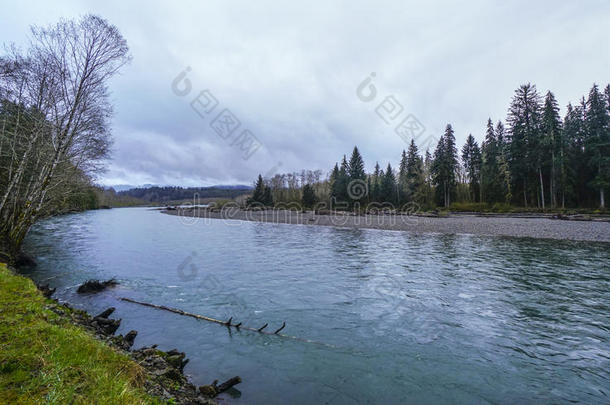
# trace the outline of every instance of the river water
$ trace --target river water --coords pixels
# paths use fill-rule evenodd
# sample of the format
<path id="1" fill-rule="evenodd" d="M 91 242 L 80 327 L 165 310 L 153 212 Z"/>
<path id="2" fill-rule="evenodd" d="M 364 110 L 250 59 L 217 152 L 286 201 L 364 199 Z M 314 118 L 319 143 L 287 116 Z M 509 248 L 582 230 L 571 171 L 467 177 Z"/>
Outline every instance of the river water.
<path id="1" fill-rule="evenodd" d="M 417 235 L 401 232 L 200 219 L 179 218 L 141 207 L 94 211 L 52 218 L 37 224 L 26 238 L 25 249 L 39 263 L 34 269 L 21 269 L 35 280 L 58 288 L 56 296 L 92 313 L 116 306 L 114 317 L 124 320 L 117 334 L 137 329 L 136 347 L 157 343 L 160 348 L 185 350 L 190 361 L 185 370 L 198 385 L 239 375 L 244 381 L 225 397 L 225 403 L 380 403 L 438 403 L 442 404 L 610 402 L 610 255 L 609 244 L 459 235 Z M 121 301 L 117 298 L 127 297 L 221 319 L 229 319 L 257 328 L 268 322 L 271 332 L 287 322 L 282 332 L 314 343 L 244 331 L 229 331 L 223 326 Z M 105 279 L 116 277 L 121 285 L 97 295 L 76 295 L 76 286 L 89 278 Z"/>

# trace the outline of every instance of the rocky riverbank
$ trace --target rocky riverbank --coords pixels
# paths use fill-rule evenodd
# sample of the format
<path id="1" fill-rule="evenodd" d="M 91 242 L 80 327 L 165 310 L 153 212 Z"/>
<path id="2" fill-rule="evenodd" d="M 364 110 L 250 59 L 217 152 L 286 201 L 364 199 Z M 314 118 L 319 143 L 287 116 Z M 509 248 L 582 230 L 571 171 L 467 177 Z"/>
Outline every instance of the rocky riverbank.
<path id="1" fill-rule="evenodd" d="M 406 231 L 418 234 L 424 233 L 467 234 L 493 236 L 526 237 L 534 238 L 599 242 L 610 242 L 610 221 L 608 217 L 598 216 L 587 216 L 561 217 L 556 215 L 508 214 L 463 214 L 453 213 L 447 214 L 419 213 L 410 215 L 393 213 L 357 214 L 346 212 L 321 212 L 278 209 L 255 210 L 244 210 L 233 206 L 223 210 L 199 208 L 179 208 L 161 211 L 167 214 L 185 217 L 181 220 L 188 224 L 199 218 L 206 220 L 234 220 L 309 225 Z"/>
<path id="2" fill-rule="evenodd" d="M 136 376 L 123 383 L 135 393 L 127 400 L 112 396 L 113 403 L 168 403 L 191 404 L 218 404 L 212 398 L 231 386 L 215 383 L 198 387 L 190 383 L 183 370 L 188 361 L 186 354 L 175 349 L 165 352 L 154 346 L 131 350 L 138 331 L 132 330 L 124 335 L 113 335 L 122 321 L 110 318 L 115 308 L 110 308 L 95 316 L 48 298 L 54 291 L 42 285 L 37 292 L 31 281 L 15 274 L 0 262 L 0 296 L 2 300 L 0 328 L 0 337 L 2 337 L 0 385 L 7 399 L 16 400 L 22 395 L 36 402 L 32 392 L 20 392 L 24 388 L 13 381 L 23 372 L 35 375 L 49 373 L 40 368 L 54 366 L 50 357 L 42 353 L 33 353 L 35 358 L 44 358 L 45 365 L 40 365 L 34 360 L 32 367 L 28 367 L 28 361 L 24 358 L 29 349 L 36 351 L 36 343 L 30 339 L 41 339 L 46 332 L 56 338 L 56 343 L 51 339 L 45 339 L 44 348 L 53 353 L 67 349 L 71 353 L 57 360 L 63 363 L 58 369 L 58 375 L 65 380 L 59 383 L 66 385 L 79 385 L 63 374 L 66 368 L 79 370 L 78 381 L 85 380 L 91 387 L 89 392 L 98 388 L 106 393 L 113 388 L 94 386 L 99 378 L 95 375 L 86 375 L 101 372 L 107 377 L 115 373 L 119 376 L 127 374 Z M 112 365 L 102 370 L 88 370 L 85 365 L 69 364 L 71 357 L 77 358 L 85 364 L 98 361 L 89 354 L 90 347 L 95 347 L 94 354 L 98 357 L 113 357 Z M 25 314 L 36 331 L 31 338 L 27 332 L 27 327 L 23 325 L 23 331 L 15 336 L 8 336 L 15 332 L 11 325 L 24 318 Z M 41 386 L 36 391 L 70 391 L 79 387 L 65 387 L 47 386 L 46 379 L 40 379 Z M 109 377 L 106 384 L 119 384 L 116 377 Z M 79 394 L 79 399 L 85 400 L 91 392 Z M 113 368 L 118 361 L 121 365 L 117 371 Z M 232 383 L 240 382 L 239 377 L 233 377 Z M 79 340 L 76 344 L 65 339 Z M 79 351 L 81 345 L 88 349 Z M 56 336 L 59 331 L 61 338 Z M 133 372 L 127 373 L 127 368 Z"/>

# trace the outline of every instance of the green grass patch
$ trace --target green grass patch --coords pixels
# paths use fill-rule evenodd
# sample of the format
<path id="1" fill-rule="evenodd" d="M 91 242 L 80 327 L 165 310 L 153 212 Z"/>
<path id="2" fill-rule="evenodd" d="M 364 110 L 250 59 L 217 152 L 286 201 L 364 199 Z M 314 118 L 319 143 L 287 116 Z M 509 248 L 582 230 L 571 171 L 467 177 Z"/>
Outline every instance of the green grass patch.
<path id="1" fill-rule="evenodd" d="M 4 264 L 0 262 L 0 404 L 23 404 L 41 403 L 48 404 L 147 404 L 160 402 L 145 393 L 142 387 L 146 377 L 145 371 L 136 362 L 92 336 L 89 332 L 44 307 L 52 302 L 41 295 L 31 280 L 14 274 Z"/>

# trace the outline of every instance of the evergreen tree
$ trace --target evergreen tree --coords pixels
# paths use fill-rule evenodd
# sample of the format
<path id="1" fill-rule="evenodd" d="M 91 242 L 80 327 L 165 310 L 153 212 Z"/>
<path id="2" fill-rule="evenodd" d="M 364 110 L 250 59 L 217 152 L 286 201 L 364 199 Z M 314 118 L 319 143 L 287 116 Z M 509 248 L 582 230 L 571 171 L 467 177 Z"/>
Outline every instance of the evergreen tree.
<path id="1" fill-rule="evenodd" d="M 541 159 L 545 164 L 547 161 L 550 166 L 549 181 L 549 186 L 551 207 L 555 208 L 557 205 L 558 184 L 560 179 L 559 175 L 562 171 L 561 165 L 562 163 L 562 149 L 561 128 L 562 124 L 559 115 L 559 108 L 552 92 L 548 91 L 546 95 L 542 116 L 542 135 L 543 139 L 542 143 L 541 152 L 545 155 Z"/>
<path id="2" fill-rule="evenodd" d="M 437 145 L 434 156 L 432 167 L 433 182 L 436 187 L 436 192 L 439 203 L 446 207 L 449 207 L 452 197 L 455 193 L 456 183 L 456 173 L 458 168 L 457 151 L 455 144 L 455 139 L 454 132 L 450 124 L 448 124 L 444 133 L 441 137 Z"/>
<path id="3" fill-rule="evenodd" d="M 338 200 L 340 191 L 339 190 L 339 186 L 340 186 L 339 182 L 340 172 L 338 164 L 336 163 L 332 171 L 331 172 L 329 180 L 330 186 L 330 196 L 336 200 Z"/>
<path id="4" fill-rule="evenodd" d="M 452 126 L 448 124 L 443 135 L 440 139 L 437 145 L 434 156 L 434 161 L 432 167 L 434 182 L 437 192 L 437 197 L 440 203 L 445 207 L 449 207 L 452 197 L 455 193 L 456 183 L 456 173 L 458 166 L 457 149 L 455 145 L 455 138 Z"/>
<path id="5" fill-rule="evenodd" d="M 539 158 L 538 150 L 540 121 L 540 99 L 535 86 L 528 83 L 519 87 L 515 92 L 509 110 L 508 121 L 510 133 L 510 151 L 509 164 L 514 190 L 522 194 L 524 207 L 528 207 L 528 196 L 536 192 L 536 173 L 540 167 L 541 162 Z"/>
<path id="6" fill-rule="evenodd" d="M 422 188 L 425 182 L 424 173 L 423 161 L 419 155 L 418 149 L 413 139 L 412 139 L 408 149 L 408 152 L 406 158 L 406 188 L 409 201 L 414 201 L 421 202 L 422 198 Z"/>
<path id="7" fill-rule="evenodd" d="M 350 168 L 345 155 L 344 154 L 342 161 L 339 171 L 337 182 L 337 203 L 343 204 L 349 202 L 349 198 L 347 190 L 350 180 L 349 176 L 349 172 Z"/>
<path id="8" fill-rule="evenodd" d="M 447 186 L 443 174 L 444 173 L 443 164 L 445 153 L 445 142 L 444 135 L 442 135 L 438 142 L 435 150 L 431 167 L 431 173 L 432 183 L 435 189 L 436 198 L 439 205 L 446 206 L 446 200 L 445 202 Z"/>
<path id="9" fill-rule="evenodd" d="M 482 156 L 481 177 L 482 193 L 484 201 L 488 203 L 492 203 L 504 201 L 504 194 L 501 185 L 502 185 L 498 159 L 500 152 L 499 143 L 495 133 L 492 121 L 488 119 L 485 139 L 482 146 Z"/>
<path id="10" fill-rule="evenodd" d="M 433 159 L 431 154 L 429 150 L 426 150 L 424 161 L 424 185 L 422 191 L 422 203 L 426 206 L 431 208 L 434 204 L 434 197 L 433 177 L 432 173 Z"/>
<path id="11" fill-rule="evenodd" d="M 361 156 L 357 147 L 355 146 L 349 162 L 348 171 L 350 180 L 365 180 L 366 176 L 364 168 L 364 162 Z"/>
<path id="12" fill-rule="evenodd" d="M 316 203 L 317 199 L 314 189 L 309 183 L 308 183 L 303 186 L 302 206 L 306 208 L 311 208 Z"/>
<path id="13" fill-rule="evenodd" d="M 587 162 L 585 154 L 585 146 L 586 132 L 584 118 L 586 108 L 583 103 L 574 107 L 570 104 L 568 104 L 563 127 L 563 139 L 565 146 L 565 155 L 564 175 L 565 192 L 562 199 L 572 205 L 581 206 L 587 204 L 588 200 L 587 192 L 590 190 L 587 185 L 588 180 L 591 176 L 591 170 Z"/>
<path id="14" fill-rule="evenodd" d="M 504 203 L 509 204 L 512 200 L 511 177 L 508 159 L 508 147 L 504 131 L 504 127 L 501 121 L 498 121 L 495 131 L 496 145 L 497 143 L 498 151 L 497 160 L 499 176 L 499 191 L 504 199 Z"/>
<path id="15" fill-rule="evenodd" d="M 262 201 L 261 201 L 264 206 L 273 206 L 274 204 L 270 186 L 265 186 L 263 192 Z"/>
<path id="16" fill-rule="evenodd" d="M 590 91 L 587 101 L 585 119 L 585 125 L 587 133 L 587 138 L 585 142 L 589 166 L 593 169 L 594 176 L 590 185 L 599 191 L 599 206 L 605 209 L 605 189 L 610 188 L 610 115 L 606 101 L 598 89 L 598 86 L 594 84 Z"/>
<path id="17" fill-rule="evenodd" d="M 247 199 L 247 205 L 260 204 L 265 205 L 265 186 L 264 181 L 261 175 L 259 173 L 255 186 L 253 193 L 251 197 Z"/>
<path id="18" fill-rule="evenodd" d="M 433 159 L 431 154 L 429 150 L 426 150 L 425 159 L 424 158 L 425 177 L 425 181 L 430 184 L 432 184 L 432 169 Z"/>
<path id="19" fill-rule="evenodd" d="M 452 199 L 452 198 L 455 193 L 456 183 L 456 173 L 458 169 L 458 164 L 459 164 L 456 144 L 454 132 L 451 125 L 448 123 L 445 133 L 445 155 L 446 175 L 448 187 L 448 191 L 446 199 L 448 208 Z"/>
<path id="20" fill-rule="evenodd" d="M 372 178 L 372 188 L 369 188 L 371 195 L 371 201 L 378 202 L 379 202 L 380 198 L 380 187 L 382 172 L 381 170 L 378 162 L 376 162 L 373 175 Z"/>
<path id="21" fill-rule="evenodd" d="M 364 162 L 359 152 L 357 147 L 355 146 L 352 153 L 347 170 L 348 172 L 347 187 L 349 187 L 349 183 L 356 180 L 363 181 L 366 179 L 366 174 L 364 168 Z M 369 197 L 365 195 L 360 199 L 354 201 L 347 193 L 346 197 L 351 207 L 357 201 L 361 203 L 365 201 L 361 199 Z"/>
<path id="22" fill-rule="evenodd" d="M 381 198 L 381 202 L 386 203 L 396 204 L 397 200 L 396 185 L 396 181 L 394 172 L 389 162 L 387 168 L 382 178 L 380 190 Z"/>
<path id="23" fill-rule="evenodd" d="M 470 133 L 462 149 L 462 160 L 466 171 L 468 175 L 469 189 L 472 201 L 476 202 L 479 200 L 480 192 L 480 181 L 481 159 L 481 152 L 475 139 Z"/>

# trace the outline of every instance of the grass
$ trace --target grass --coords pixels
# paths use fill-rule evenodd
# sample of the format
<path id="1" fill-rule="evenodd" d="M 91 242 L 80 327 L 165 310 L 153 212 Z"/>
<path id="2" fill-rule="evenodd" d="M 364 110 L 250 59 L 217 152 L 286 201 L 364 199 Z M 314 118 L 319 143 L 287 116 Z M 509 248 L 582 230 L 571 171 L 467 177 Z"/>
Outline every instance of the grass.
<path id="1" fill-rule="evenodd" d="M 59 404 L 71 403 L 80 404 L 147 404 L 161 403 L 145 393 L 142 387 L 146 377 L 144 370 L 125 354 L 118 352 L 68 320 L 45 308 L 51 302 L 40 294 L 31 280 L 14 274 L 4 264 L 0 262 L 0 404 L 30 404 L 34 403 Z"/>

